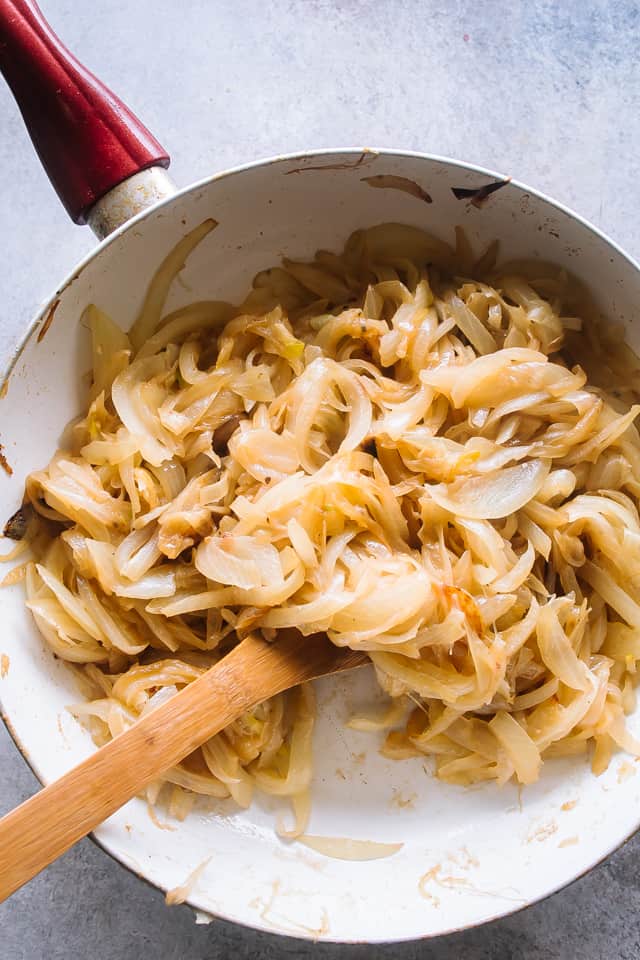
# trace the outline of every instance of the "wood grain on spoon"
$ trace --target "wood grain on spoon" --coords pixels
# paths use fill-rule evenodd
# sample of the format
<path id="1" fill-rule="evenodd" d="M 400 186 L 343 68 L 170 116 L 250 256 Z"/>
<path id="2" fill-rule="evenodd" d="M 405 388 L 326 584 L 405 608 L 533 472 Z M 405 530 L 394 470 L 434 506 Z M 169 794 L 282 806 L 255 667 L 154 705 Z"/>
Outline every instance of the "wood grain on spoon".
<path id="1" fill-rule="evenodd" d="M 249 636 L 208 671 L 161 706 L 152 711 L 68 773 L 39 792 L 0 820 L 0 901 L 4 900 L 158 777 L 247 710 L 274 695 L 305 681 L 360 666 L 369 660 L 365 654 L 334 646 L 324 634 L 304 638 L 290 632 L 271 645 L 256 635 Z"/>

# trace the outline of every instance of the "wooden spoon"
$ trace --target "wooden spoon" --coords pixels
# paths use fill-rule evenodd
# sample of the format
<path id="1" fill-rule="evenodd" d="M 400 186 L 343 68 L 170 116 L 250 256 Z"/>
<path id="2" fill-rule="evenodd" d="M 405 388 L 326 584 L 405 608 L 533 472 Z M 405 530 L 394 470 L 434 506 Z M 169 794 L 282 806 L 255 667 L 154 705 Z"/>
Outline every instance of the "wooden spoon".
<path id="1" fill-rule="evenodd" d="M 363 665 L 369 658 L 363 653 L 336 647 L 322 633 L 302 639 L 298 633 L 291 633 L 270 644 L 257 635 L 250 635 L 204 674 L 63 776 L 0 819 L 0 903 L 112 814 L 147 785 L 249 709 L 274 695 L 306 681 Z"/>

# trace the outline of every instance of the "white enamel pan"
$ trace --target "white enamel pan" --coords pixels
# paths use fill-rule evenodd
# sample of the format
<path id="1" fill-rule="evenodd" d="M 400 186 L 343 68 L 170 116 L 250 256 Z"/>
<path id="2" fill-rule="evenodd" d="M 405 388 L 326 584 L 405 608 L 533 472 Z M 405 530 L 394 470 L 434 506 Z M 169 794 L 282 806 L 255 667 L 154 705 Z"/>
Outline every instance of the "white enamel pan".
<path id="1" fill-rule="evenodd" d="M 0 471 L 0 503 L 7 519 L 20 504 L 26 473 L 47 463 L 67 422 L 81 411 L 89 366 L 88 335 L 79 322 L 84 306 L 94 301 L 126 327 L 132 322 L 154 269 L 184 233 L 209 216 L 220 225 L 196 250 L 171 293 L 170 310 L 190 300 L 241 298 L 255 273 L 285 256 L 308 257 L 319 248 L 339 250 L 352 230 L 388 220 L 415 224 L 451 242 L 455 225 L 462 225 L 477 250 L 497 236 L 504 257 L 544 258 L 569 269 L 588 285 L 605 314 L 626 324 L 631 345 L 640 346 L 640 267 L 608 238 L 567 209 L 517 182 L 457 161 L 399 151 L 351 148 L 272 158 L 220 173 L 179 191 L 166 176 L 167 154 L 131 113 L 63 48 L 31 0 L 0 0 L 0 65 L 15 94 L 43 163 L 74 221 L 91 225 L 101 242 L 64 280 L 27 331 L 4 375 L 0 398 L 0 435 L 7 467 Z M 379 756 L 376 736 L 343 729 L 346 717 L 375 698 L 373 678 L 362 672 L 319 684 L 320 713 L 316 741 L 311 834 L 402 844 L 394 855 L 365 862 L 332 859 L 276 836 L 277 803 L 257 800 L 247 812 L 225 801 L 213 812 L 197 812 L 166 830 L 153 824 L 143 803 L 135 799 L 96 831 L 96 839 L 112 856 L 163 891 L 178 886 L 209 857 L 187 899 L 197 911 L 269 931 L 322 940 L 383 942 L 431 936 L 487 922 L 539 900 L 586 872 L 634 833 L 640 823 L 640 766 L 621 754 L 601 777 L 594 777 L 582 758 L 546 762 L 540 781 L 519 793 L 515 786 L 459 788 L 432 779 L 419 760 L 389 761 Z M 88 735 L 64 709 L 79 697 L 67 670 L 46 648 L 25 609 L 20 585 L 0 591 L 0 699 L 3 717 L 18 747 L 43 784 L 55 779 L 95 749 Z M 640 715 L 629 724 L 640 734 Z"/>

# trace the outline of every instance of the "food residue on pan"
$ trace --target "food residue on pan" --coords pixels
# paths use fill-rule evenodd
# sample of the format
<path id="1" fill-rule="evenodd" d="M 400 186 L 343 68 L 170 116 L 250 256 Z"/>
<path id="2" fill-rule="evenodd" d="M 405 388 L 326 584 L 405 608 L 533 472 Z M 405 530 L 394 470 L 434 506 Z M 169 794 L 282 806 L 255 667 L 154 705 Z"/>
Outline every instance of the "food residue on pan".
<path id="1" fill-rule="evenodd" d="M 365 840 L 357 840 L 349 838 L 330 837 L 306 835 L 302 834 L 296 841 L 319 853 L 330 858 L 351 861 L 364 861 L 380 859 L 394 855 L 403 847 L 404 843 L 389 843 Z"/>
<path id="2" fill-rule="evenodd" d="M 442 888 L 454 889 L 458 887 L 469 886 L 470 884 L 467 878 L 448 874 L 443 876 L 441 875 L 442 865 L 438 865 L 435 869 L 434 879 Z"/>
<path id="3" fill-rule="evenodd" d="M 561 810 L 565 811 L 569 811 L 575 808 L 578 802 L 577 798 L 569 801 L 564 802 L 561 806 Z"/>
<path id="4" fill-rule="evenodd" d="M 488 890 L 477 887 L 466 877 L 449 874 L 443 874 L 443 864 L 438 862 L 418 879 L 418 890 L 421 896 L 430 902 L 436 907 L 440 907 L 440 899 L 429 888 L 429 884 L 434 884 L 444 890 L 458 890 L 468 895 L 493 898 L 498 898 L 511 901 L 515 903 L 524 903 L 522 896 L 513 895 L 518 893 L 513 887 L 500 890 Z M 457 863 L 454 857 L 448 855 L 447 860 Z M 478 865 L 478 861 L 472 858 L 473 865 Z"/>
<path id="5" fill-rule="evenodd" d="M 578 836 L 574 836 L 568 837 L 559 842 L 558 847 L 563 848 L 571 846 L 578 844 L 579 840 Z"/>
<path id="6" fill-rule="evenodd" d="M 249 906 L 256 909 L 260 908 L 260 916 L 262 920 L 267 920 L 267 914 L 271 909 L 280 889 L 280 880 L 271 880 L 271 892 L 268 900 L 263 900 L 262 897 L 255 897 L 249 901 Z"/>
<path id="7" fill-rule="evenodd" d="M 63 713 L 58 713 L 57 718 L 57 728 L 63 743 L 64 749 L 69 750 L 71 749 L 71 745 L 65 732 L 64 727 L 64 720 L 69 718 L 69 714 L 67 710 Z"/>
<path id="8" fill-rule="evenodd" d="M 167 906 L 177 905 L 184 903 L 193 890 L 201 876 L 211 860 L 211 856 L 203 861 L 189 874 L 184 883 L 166 892 L 165 901 Z"/>
<path id="9" fill-rule="evenodd" d="M 623 761 L 618 768 L 617 775 L 617 782 L 621 783 L 635 775 L 636 770 L 634 765 L 628 761 Z"/>
<path id="10" fill-rule="evenodd" d="M 419 184 L 412 180 L 401 176 L 380 174 L 368 177 L 361 178 L 361 181 L 366 183 L 371 187 L 383 189 L 393 189 L 404 192 L 421 200 L 427 203 L 432 203 L 432 197 Z"/>
<path id="11" fill-rule="evenodd" d="M 319 938 L 328 934 L 330 929 L 328 913 L 326 907 L 321 907 L 320 922 L 317 927 L 311 927 L 288 920 L 287 922 L 291 925 L 300 929 L 309 934 L 313 940 L 318 940 Z"/>
<path id="12" fill-rule="evenodd" d="M 418 890 L 422 897 L 432 902 L 437 908 L 440 904 L 439 898 L 429 890 L 427 884 L 433 883 L 444 889 L 455 889 L 461 887 L 471 887 L 469 881 L 464 877 L 460 877 L 452 875 L 442 875 L 443 865 L 438 863 L 419 878 L 418 885 Z"/>
<path id="13" fill-rule="evenodd" d="M 403 793 L 400 789 L 394 788 L 392 793 L 392 797 L 390 803 L 391 806 L 399 809 L 413 808 L 418 795 L 414 792 L 408 793 Z"/>
<path id="14" fill-rule="evenodd" d="M 4 470 L 8 476 L 12 476 L 13 470 L 8 461 L 4 452 L 3 446 L 0 442 L 0 465 Z"/>
<path id="15" fill-rule="evenodd" d="M 4 679 L 8 674 L 10 666 L 10 659 L 7 654 L 3 653 L 0 657 L 0 679 Z"/>
<path id="16" fill-rule="evenodd" d="M 511 182 L 511 177 L 508 177 L 503 180 L 494 181 L 477 188 L 461 188 L 451 187 L 452 192 L 457 200 L 468 200 L 474 206 L 480 210 L 490 195 L 505 186 Z"/>
<path id="17" fill-rule="evenodd" d="M 204 911 L 198 910 L 194 910 L 194 921 L 196 925 L 208 925 L 213 922 L 216 918 L 211 914 Z"/>
<path id="18" fill-rule="evenodd" d="M 440 905 L 440 899 L 428 889 L 427 884 L 432 881 L 437 881 L 437 876 L 441 869 L 441 865 L 439 864 L 421 876 L 418 882 L 418 890 L 421 896 L 430 902 L 434 907 L 438 908 Z"/>
<path id="19" fill-rule="evenodd" d="M 172 832 L 178 828 L 171 824 L 162 822 L 156 814 L 152 804 L 148 801 L 147 806 L 147 813 L 152 822 L 158 829 Z"/>
<path id="20" fill-rule="evenodd" d="M 320 164 L 298 167 L 286 172 L 285 175 L 297 174 L 310 171 L 337 170 L 345 170 L 356 169 L 373 161 L 377 158 L 378 154 L 373 151 L 368 150 L 364 150 L 357 159 L 355 163 L 345 161 L 336 163 L 324 164 Z"/>
<path id="21" fill-rule="evenodd" d="M 453 854 L 449 854 L 449 859 L 454 863 L 465 869 L 469 869 L 472 867 L 479 867 L 480 864 L 477 858 L 469 851 L 466 845 L 459 849 L 460 850 Z"/>
<path id="22" fill-rule="evenodd" d="M 37 336 L 37 343 L 42 342 L 48 331 L 54 318 L 55 313 L 61 300 L 58 297 L 51 306 L 41 327 Z"/>
<path id="23" fill-rule="evenodd" d="M 260 918 L 276 929 L 287 933 L 291 933 L 300 930 L 311 935 L 315 940 L 329 933 L 329 920 L 327 911 L 325 907 L 321 907 L 320 923 L 318 927 L 310 927 L 292 920 L 274 910 L 275 899 L 281 894 L 281 881 L 277 879 L 272 882 L 270 895 L 267 900 L 257 897 L 250 901 L 249 906 L 260 910 Z"/>
<path id="24" fill-rule="evenodd" d="M 543 824 L 533 827 L 528 834 L 526 842 L 530 843 L 534 841 L 539 842 L 543 842 L 557 832 L 558 826 L 556 822 L 552 820 Z"/>

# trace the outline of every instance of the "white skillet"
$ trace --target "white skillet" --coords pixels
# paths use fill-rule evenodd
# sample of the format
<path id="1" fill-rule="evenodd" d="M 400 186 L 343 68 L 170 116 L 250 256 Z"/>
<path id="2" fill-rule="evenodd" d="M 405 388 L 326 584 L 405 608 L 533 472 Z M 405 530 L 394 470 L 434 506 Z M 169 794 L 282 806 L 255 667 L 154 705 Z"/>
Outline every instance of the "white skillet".
<path id="1" fill-rule="evenodd" d="M 221 224 L 194 253 L 171 293 L 169 309 L 195 299 L 239 299 L 257 271 L 286 256 L 307 257 L 320 247 L 338 250 L 353 229 L 391 220 L 417 225 L 449 241 L 460 223 L 477 249 L 499 236 L 503 257 L 544 258 L 566 267 L 588 284 L 605 315 L 624 322 L 632 346 L 640 347 L 640 267 L 615 244 L 575 214 L 513 180 L 477 205 L 459 194 L 504 179 L 497 174 L 443 158 L 390 150 L 342 149 L 275 158 L 236 168 L 177 191 L 164 171 L 166 152 L 126 109 L 67 53 L 30 0 L 0 0 L 0 67 L 11 84 L 45 166 L 73 219 L 90 224 L 103 242 L 69 274 L 28 329 L 4 375 L 0 404 L 0 437 L 12 475 L 0 470 L 0 502 L 7 518 L 20 505 L 25 474 L 49 461 L 65 424 L 81 410 L 89 358 L 87 333 L 79 323 L 83 307 L 94 301 L 126 327 L 132 322 L 154 269 L 185 232 L 209 216 Z M 634 833 L 640 823 L 640 765 L 619 754 L 604 775 L 595 779 L 582 759 L 546 763 L 539 783 L 519 793 L 515 786 L 458 788 L 433 780 L 419 760 L 390 762 L 379 756 L 377 737 L 343 729 L 349 713 L 375 700 L 375 683 L 366 671 L 319 683 L 320 714 L 316 739 L 311 834 L 404 844 L 393 856 L 364 862 L 329 859 L 301 845 L 279 841 L 274 830 L 279 804 L 259 800 L 246 812 L 227 801 L 162 830 L 152 822 L 142 801 L 132 801 L 96 831 L 95 839 L 119 861 L 164 891 L 178 886 L 209 857 L 187 899 L 198 911 L 266 930 L 322 940 L 382 942 L 437 935 L 508 914 L 551 893 L 583 874 Z M 3 717 L 23 755 L 44 784 L 56 778 L 94 750 L 90 737 L 64 709 L 79 696 L 65 667 L 46 648 L 25 608 L 20 586 L 0 591 L 0 701 Z M 381 174 L 417 183 L 431 200 L 390 187 L 372 189 Z M 629 725 L 639 735 L 640 714 Z"/>

